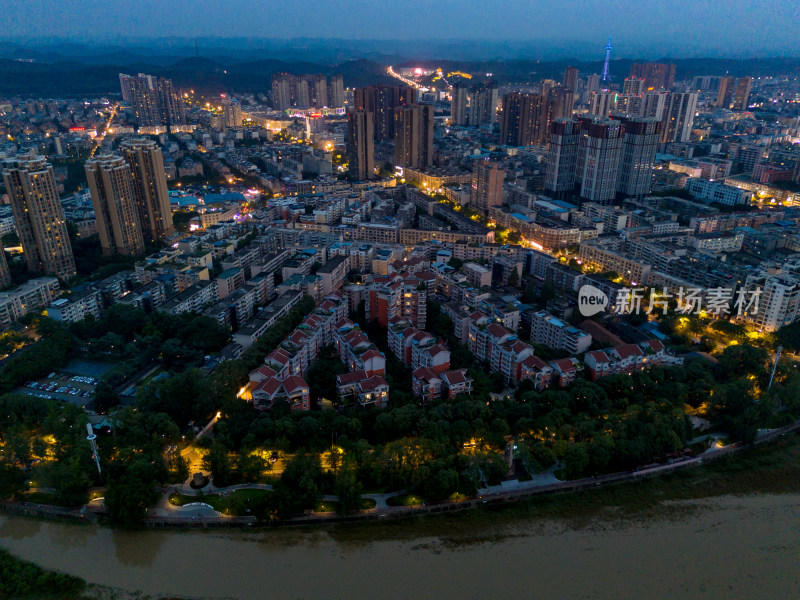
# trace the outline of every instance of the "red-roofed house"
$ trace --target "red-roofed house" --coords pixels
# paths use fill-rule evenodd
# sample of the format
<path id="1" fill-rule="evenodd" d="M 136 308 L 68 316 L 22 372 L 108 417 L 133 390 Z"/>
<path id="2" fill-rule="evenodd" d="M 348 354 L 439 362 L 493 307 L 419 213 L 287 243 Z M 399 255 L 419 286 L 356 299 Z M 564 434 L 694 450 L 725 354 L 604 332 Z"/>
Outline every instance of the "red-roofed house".
<path id="1" fill-rule="evenodd" d="M 655 338 L 643 341 L 639 345 L 645 355 L 643 361 L 645 368 L 661 365 L 665 354 L 665 345 L 659 340 Z"/>
<path id="2" fill-rule="evenodd" d="M 277 373 L 268 366 L 264 365 L 250 372 L 249 376 L 249 380 L 252 388 L 256 384 L 266 379 L 277 376 Z"/>
<path id="3" fill-rule="evenodd" d="M 369 375 L 364 371 L 342 374 L 337 376 L 337 392 L 341 400 L 346 402 L 350 400 L 359 402 L 363 406 L 373 404 L 379 407 L 384 407 L 388 401 L 389 386 L 383 377 L 378 375 Z"/>
<path id="4" fill-rule="evenodd" d="M 427 283 L 406 274 L 394 273 L 386 277 L 375 277 L 368 288 L 365 300 L 365 310 L 366 318 L 370 321 L 377 321 L 382 327 L 387 327 L 391 318 L 398 316 L 410 319 L 412 324 L 419 328 L 424 328 L 426 320 Z"/>
<path id="5" fill-rule="evenodd" d="M 426 346 L 412 345 L 412 353 L 411 368 L 415 369 L 419 367 L 430 367 L 437 373 L 447 370 L 450 365 L 450 351 L 443 345 L 434 343 Z"/>
<path id="6" fill-rule="evenodd" d="M 584 364 L 587 370 L 589 377 L 593 381 L 611 374 L 612 370 L 611 360 L 604 350 L 598 350 L 587 352 L 584 356 Z"/>
<path id="7" fill-rule="evenodd" d="M 557 378 L 560 387 L 566 387 L 575 381 L 578 371 L 578 363 L 576 359 L 568 358 L 563 358 L 549 363 L 553 368 L 554 374 Z"/>
<path id="8" fill-rule="evenodd" d="M 442 380 L 438 374 L 432 369 L 428 367 L 420 367 L 412 372 L 412 389 L 415 395 L 421 398 L 423 402 L 429 402 L 440 398 L 442 389 Z"/>
<path id="9" fill-rule="evenodd" d="M 448 398 L 452 398 L 458 395 L 471 393 L 472 389 L 473 380 L 468 377 L 465 369 L 457 369 L 441 372 L 440 376 L 443 386 L 443 390 Z"/>
<path id="10" fill-rule="evenodd" d="M 534 355 L 530 355 L 523 360 L 520 367 L 521 374 L 520 381 L 529 380 L 533 382 L 535 389 L 541 391 L 549 386 L 553 372 L 553 368 L 540 358 Z"/>
<path id="11" fill-rule="evenodd" d="M 642 369 L 644 365 L 644 353 L 638 345 L 634 344 L 627 344 L 606 350 L 606 352 L 612 360 L 612 371 L 615 373 L 628 373 Z"/>
<path id="12" fill-rule="evenodd" d="M 273 377 L 264 380 L 257 384 L 252 391 L 254 406 L 261 410 L 270 410 L 274 405 L 275 401 L 283 399 L 289 403 L 291 410 L 295 411 L 299 410 L 306 411 L 310 409 L 309 387 L 301 377 L 295 376 L 290 376 L 283 381 Z"/>

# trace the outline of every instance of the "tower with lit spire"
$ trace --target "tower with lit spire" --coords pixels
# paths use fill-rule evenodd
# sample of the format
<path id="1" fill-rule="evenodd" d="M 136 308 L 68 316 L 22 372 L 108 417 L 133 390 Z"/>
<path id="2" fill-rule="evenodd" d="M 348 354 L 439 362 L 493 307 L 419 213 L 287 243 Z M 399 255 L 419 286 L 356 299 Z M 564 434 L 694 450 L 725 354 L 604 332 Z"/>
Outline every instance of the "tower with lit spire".
<path id="1" fill-rule="evenodd" d="M 603 68 L 601 78 L 604 83 L 607 83 L 609 78 L 609 68 L 610 56 L 612 49 L 612 39 L 610 34 L 607 46 L 605 48 L 605 59 Z"/>

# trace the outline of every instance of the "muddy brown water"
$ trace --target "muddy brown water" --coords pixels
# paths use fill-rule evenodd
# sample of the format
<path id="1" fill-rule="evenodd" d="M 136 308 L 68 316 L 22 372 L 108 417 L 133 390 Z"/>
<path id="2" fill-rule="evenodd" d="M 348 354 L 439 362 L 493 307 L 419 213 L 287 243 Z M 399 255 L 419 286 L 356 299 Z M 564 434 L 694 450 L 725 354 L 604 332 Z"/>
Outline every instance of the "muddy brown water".
<path id="1" fill-rule="evenodd" d="M 673 598 L 800 599 L 800 495 L 754 495 L 670 504 L 662 513 L 638 518 L 619 518 L 611 511 L 607 516 L 579 524 L 559 520 L 525 519 L 489 514 L 475 522 L 454 520 L 397 523 L 332 529 L 203 532 L 155 531 L 130 532 L 7 516 L 0 517 L 0 547 L 43 566 L 82 577 L 89 582 L 162 597 L 261 599 L 270 598 L 307 599 L 464 599 L 481 598 L 669 599 Z"/>

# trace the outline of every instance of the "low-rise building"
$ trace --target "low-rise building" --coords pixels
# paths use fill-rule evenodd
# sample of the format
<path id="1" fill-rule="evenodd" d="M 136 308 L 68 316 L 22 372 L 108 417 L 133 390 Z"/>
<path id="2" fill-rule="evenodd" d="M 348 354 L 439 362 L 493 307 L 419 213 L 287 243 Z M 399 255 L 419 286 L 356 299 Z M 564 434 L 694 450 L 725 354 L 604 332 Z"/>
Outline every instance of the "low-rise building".
<path id="1" fill-rule="evenodd" d="M 587 351 L 591 345 L 592 341 L 591 335 L 543 311 L 533 313 L 531 320 L 531 342 L 561 350 L 565 350 L 571 354 L 581 354 Z"/>

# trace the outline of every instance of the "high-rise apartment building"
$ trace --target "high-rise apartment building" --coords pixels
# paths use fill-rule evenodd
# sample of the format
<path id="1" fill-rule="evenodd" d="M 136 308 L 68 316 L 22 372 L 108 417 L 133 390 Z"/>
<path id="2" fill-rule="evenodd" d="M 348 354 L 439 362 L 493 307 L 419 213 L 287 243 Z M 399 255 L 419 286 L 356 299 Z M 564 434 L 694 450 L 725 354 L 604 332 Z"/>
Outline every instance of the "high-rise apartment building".
<path id="1" fill-rule="evenodd" d="M 743 77 L 738 79 L 734 94 L 733 95 L 733 109 L 742 111 L 747 110 L 748 106 L 749 98 L 752 87 L 752 77 Z"/>
<path id="2" fill-rule="evenodd" d="M 563 78 L 563 87 L 571 92 L 576 93 L 578 85 L 578 69 L 570 66 L 566 66 Z"/>
<path id="3" fill-rule="evenodd" d="M 498 88 L 496 81 L 490 80 L 472 88 L 470 98 L 469 125 L 475 127 L 491 126 L 497 122 Z"/>
<path id="4" fill-rule="evenodd" d="M 634 117 L 614 117 L 624 123 L 624 134 L 623 139 L 617 191 L 627 196 L 643 196 L 649 193 L 652 185 L 653 171 L 656 153 L 659 145 L 660 122 L 653 119 Z"/>
<path id="5" fill-rule="evenodd" d="M 241 104 L 238 99 L 232 99 L 228 97 L 224 97 L 222 100 L 222 105 L 224 113 L 224 122 L 225 126 L 230 128 L 241 127 L 243 123 Z"/>
<path id="6" fill-rule="evenodd" d="M 311 94 L 312 98 L 311 98 L 313 106 L 320 108 L 327 106 L 329 106 L 328 87 L 327 79 L 324 75 L 316 74 L 311 77 Z"/>
<path id="7" fill-rule="evenodd" d="M 272 106 L 277 110 L 286 110 L 292 106 L 292 76 L 284 73 L 277 73 L 272 75 Z"/>
<path id="8" fill-rule="evenodd" d="M 303 109 L 311 107 L 309 84 L 307 76 L 295 77 L 295 97 L 294 106 Z"/>
<path id="9" fill-rule="evenodd" d="M 104 155 L 90 158 L 85 165 L 85 169 L 93 206 L 102 250 L 105 256 L 116 253 L 134 256 L 145 253 L 144 243 L 134 189 L 133 179 L 129 165 L 121 156 Z"/>
<path id="10" fill-rule="evenodd" d="M 568 118 L 572 116 L 574 106 L 575 96 L 574 92 L 563 87 L 553 87 L 548 90 L 548 113 L 547 117 L 548 121 L 548 126 L 555 118 Z"/>
<path id="11" fill-rule="evenodd" d="M 122 155 L 130 167 L 133 180 L 133 189 L 142 233 L 145 243 L 164 239 L 172 235 L 174 231 L 163 159 L 161 150 L 155 142 L 147 139 L 139 138 L 123 141 L 120 147 Z"/>
<path id="12" fill-rule="evenodd" d="M 457 82 L 452 86 L 451 109 L 451 116 L 450 121 L 452 125 L 462 126 L 468 124 L 468 116 L 469 86 L 462 82 Z"/>
<path id="13" fill-rule="evenodd" d="M 334 75 L 328 80 L 323 74 L 303 75 L 297 75 L 286 73 L 275 73 L 272 77 L 272 106 L 278 110 L 286 110 L 290 108 L 306 109 L 313 107 L 318 108 L 329 107 L 338 108 L 344 105 L 344 92 L 342 75 Z"/>
<path id="14" fill-rule="evenodd" d="M 675 142 L 685 142 L 690 140 L 697 102 L 698 94 L 694 92 L 687 92 L 683 93 L 670 93 L 666 101 L 662 119 L 661 143 Z"/>
<path id="15" fill-rule="evenodd" d="M 412 105 L 395 108 L 395 163 L 403 167 L 420 168 L 433 166 L 434 144 L 434 107 L 429 105 Z"/>
<path id="16" fill-rule="evenodd" d="M 582 119 L 582 133 L 579 143 L 577 179 L 580 184 L 580 195 L 583 199 L 600 204 L 610 203 L 615 198 L 616 194 L 623 140 L 623 127 L 621 121 L 597 118 L 592 120 L 588 119 Z"/>
<path id="17" fill-rule="evenodd" d="M 668 99 L 670 96 L 670 92 L 658 91 L 652 92 L 645 92 L 642 97 L 641 108 L 638 115 L 643 117 L 656 119 L 660 122 L 663 118 L 664 110 Z"/>
<path id="18" fill-rule="evenodd" d="M 503 202 L 503 184 L 505 172 L 496 162 L 492 162 L 481 160 L 474 162 L 471 183 L 471 196 L 470 205 L 477 210 L 486 211 L 495 206 L 501 206 Z"/>
<path id="19" fill-rule="evenodd" d="M 132 106 L 136 120 L 139 126 L 174 125 L 186 124 L 184 107 L 179 92 L 175 89 L 171 80 L 141 73 L 134 77 L 120 74 L 120 80 L 123 97 L 127 95 Z"/>
<path id="20" fill-rule="evenodd" d="M 327 106 L 331 108 L 339 108 L 344 106 L 344 91 L 343 78 L 341 74 L 336 74 L 331 76 L 328 85 L 328 101 Z"/>
<path id="21" fill-rule="evenodd" d="M 581 134 L 580 123 L 574 119 L 555 119 L 551 126 L 548 154 L 547 170 L 545 181 L 545 189 L 554 195 L 562 197 L 565 192 L 572 191 L 575 187 L 578 151 Z"/>
<path id="22" fill-rule="evenodd" d="M 618 94 L 616 92 L 604 91 L 600 91 L 596 92 L 592 92 L 590 96 L 590 105 L 589 114 L 599 117 L 607 118 L 611 112 L 616 111 Z"/>
<path id="23" fill-rule="evenodd" d="M 11 286 L 12 282 L 10 272 L 7 261 L 5 256 L 5 252 L 0 249 L 0 290 Z"/>
<path id="24" fill-rule="evenodd" d="M 164 78 L 157 78 L 157 88 L 162 122 L 169 126 L 186 124 L 185 112 L 182 98 L 180 94 L 179 90 L 175 89 L 171 80 Z"/>
<path id="25" fill-rule="evenodd" d="M 522 146 L 545 143 L 549 140 L 550 124 L 554 119 L 568 117 L 572 115 L 574 96 L 570 91 L 560 87 L 548 89 L 547 94 L 524 94 L 516 92 L 504 95 L 502 100 L 501 145 Z"/>
<path id="26" fill-rule="evenodd" d="M 131 76 L 127 74 L 119 73 L 119 77 L 122 97 L 123 102 L 127 103 L 131 103 L 132 99 L 131 85 L 130 82 Z"/>
<path id="27" fill-rule="evenodd" d="M 546 126 L 547 101 L 545 96 L 541 94 L 525 94 L 516 92 L 503 95 L 502 102 L 502 115 L 500 144 L 510 146 L 525 146 L 543 143 L 545 132 L 542 128 Z"/>
<path id="28" fill-rule="evenodd" d="M 730 108 L 734 90 L 734 77 L 721 77 L 719 83 L 718 92 L 715 106 L 727 109 Z"/>
<path id="29" fill-rule="evenodd" d="M 600 76 L 597 74 L 593 74 L 588 76 L 587 80 L 586 91 L 589 93 L 597 91 L 600 89 Z"/>
<path id="30" fill-rule="evenodd" d="M 362 181 L 374 178 L 374 136 L 373 113 L 362 110 L 355 110 L 348 114 L 347 146 L 348 158 L 348 174 L 351 180 Z"/>
<path id="31" fill-rule="evenodd" d="M 643 94 L 646 89 L 645 86 L 645 80 L 641 78 L 635 77 L 629 77 L 624 80 L 623 87 L 623 95 L 639 95 Z"/>
<path id="32" fill-rule="evenodd" d="M 661 89 L 670 90 L 674 85 L 676 70 L 676 65 L 672 64 L 658 63 L 634 63 L 631 68 L 630 73 L 631 78 L 645 79 L 644 86 L 646 90 L 657 90 Z"/>
<path id="33" fill-rule="evenodd" d="M 53 169 L 42 156 L 6 159 L 3 164 L 3 176 L 7 192 L 10 199 L 16 227 L 23 250 L 27 266 L 30 271 L 54 275 L 64 280 L 75 275 L 76 269 L 63 210 L 60 201 Z"/>
<path id="34" fill-rule="evenodd" d="M 354 95 L 354 104 L 356 109 L 374 113 L 374 132 L 376 141 L 387 141 L 395 138 L 395 108 L 406 106 L 414 104 L 416 99 L 416 92 L 414 88 L 407 86 L 398 86 L 378 85 L 356 89 Z"/>

